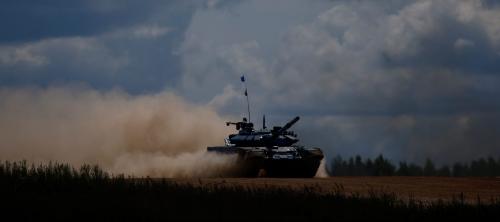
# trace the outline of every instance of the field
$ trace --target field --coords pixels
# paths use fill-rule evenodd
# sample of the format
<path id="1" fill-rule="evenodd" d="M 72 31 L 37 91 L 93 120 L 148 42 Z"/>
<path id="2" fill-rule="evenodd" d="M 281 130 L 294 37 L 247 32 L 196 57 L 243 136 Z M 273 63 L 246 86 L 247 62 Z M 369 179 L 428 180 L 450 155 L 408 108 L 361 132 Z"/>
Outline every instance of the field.
<path id="1" fill-rule="evenodd" d="M 480 200 L 485 202 L 489 202 L 493 199 L 500 199 L 500 178 L 489 178 L 467 177 L 460 178 L 450 177 L 403 177 L 391 176 L 389 177 L 337 177 L 305 179 L 289 178 L 217 178 L 195 179 L 165 179 L 168 181 L 183 184 L 187 184 L 209 186 L 222 186 L 231 187 L 236 186 L 252 188 L 278 187 L 299 190 L 305 187 L 315 187 L 316 192 L 326 194 L 340 189 L 347 194 L 359 194 L 363 196 L 369 196 L 371 192 L 395 194 L 398 198 L 403 200 L 411 198 L 421 201 L 451 200 L 454 198 L 463 199 L 469 203 L 474 203 Z"/>
<path id="2" fill-rule="evenodd" d="M 278 220 L 309 221 L 356 220 L 393 220 L 418 221 L 430 219 L 492 220 L 497 222 L 500 218 L 499 178 L 449 178 L 427 177 L 338 177 L 310 179 L 244 178 L 212 178 L 192 179 L 134 178 L 121 175 L 110 176 L 98 167 L 85 165 L 79 169 L 63 164 L 52 164 L 28 167 L 25 162 L 9 163 L 0 163 L 0 210 L 4 218 L 12 218 L 17 221 L 21 220 L 119 220 L 123 221 L 166 220 L 208 220 L 233 221 Z"/>

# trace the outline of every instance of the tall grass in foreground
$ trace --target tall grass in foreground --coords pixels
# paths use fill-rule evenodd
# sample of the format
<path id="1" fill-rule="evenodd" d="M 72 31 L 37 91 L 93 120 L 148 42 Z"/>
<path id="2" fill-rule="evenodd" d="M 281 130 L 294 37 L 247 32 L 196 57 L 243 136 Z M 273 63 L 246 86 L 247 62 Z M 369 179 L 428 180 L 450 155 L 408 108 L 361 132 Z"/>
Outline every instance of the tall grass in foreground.
<path id="1" fill-rule="evenodd" d="M 198 184 L 179 184 L 160 180 L 129 178 L 122 175 L 114 176 L 108 174 L 96 166 L 85 165 L 77 169 L 66 164 L 52 163 L 45 165 L 29 165 L 25 162 L 5 162 L 0 164 L 0 209 L 4 217 L 8 216 L 20 220 L 48 219 L 75 220 L 100 220 L 104 219 L 119 220 L 238 220 L 330 220 L 391 219 L 420 220 L 429 218 L 436 219 L 462 219 L 500 218 L 500 203 L 497 199 L 487 204 L 481 203 L 467 204 L 462 197 L 451 201 L 439 201 L 427 203 L 415 200 L 405 201 L 390 193 L 373 192 L 368 196 L 346 194 L 341 187 L 330 192 L 318 192 L 319 187 L 307 186 L 300 190 L 281 187 L 256 188 L 237 186 L 202 186 Z"/>

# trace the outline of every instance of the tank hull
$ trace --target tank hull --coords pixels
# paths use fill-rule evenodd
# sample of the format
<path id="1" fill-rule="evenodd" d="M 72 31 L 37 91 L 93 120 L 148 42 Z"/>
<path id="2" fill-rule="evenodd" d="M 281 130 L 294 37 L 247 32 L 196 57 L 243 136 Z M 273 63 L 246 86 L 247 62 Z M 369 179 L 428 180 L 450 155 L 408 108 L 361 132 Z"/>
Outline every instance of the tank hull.
<path id="1" fill-rule="evenodd" d="M 236 174 L 231 176 L 248 177 L 288 177 L 307 178 L 314 177 L 324 156 L 322 152 L 319 148 L 312 148 L 308 149 L 301 147 L 281 147 L 277 148 L 257 147 L 234 147 L 222 146 L 218 147 L 208 147 L 207 152 L 214 152 L 222 154 L 238 154 L 238 163 L 233 171 Z"/>
<path id="2" fill-rule="evenodd" d="M 306 178 L 310 178 L 315 176 L 321 161 L 321 159 L 303 159 L 299 160 L 269 160 L 265 161 L 264 167 L 264 171 L 265 175 L 263 176 L 272 177 L 289 177 Z"/>

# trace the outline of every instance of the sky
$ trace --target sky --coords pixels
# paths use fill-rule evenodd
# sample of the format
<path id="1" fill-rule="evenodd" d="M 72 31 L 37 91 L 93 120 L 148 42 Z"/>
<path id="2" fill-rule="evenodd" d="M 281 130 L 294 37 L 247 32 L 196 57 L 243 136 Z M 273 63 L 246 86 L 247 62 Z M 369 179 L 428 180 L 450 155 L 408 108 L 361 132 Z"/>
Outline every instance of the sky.
<path id="1" fill-rule="evenodd" d="M 20 134 L 36 131 L 29 119 L 47 118 L 47 112 L 67 117 L 78 111 L 55 108 L 76 100 L 76 104 L 102 104 L 78 102 L 90 93 L 103 103 L 112 95 L 118 94 L 121 101 L 141 101 L 145 98 L 162 99 L 167 94 L 195 107 L 211 109 L 220 120 L 237 120 L 247 113 L 240 76 L 246 76 L 253 120 L 259 128 L 261 115 L 265 115 L 269 125 L 279 125 L 296 116 L 303 117 L 294 128 L 304 145 L 321 147 L 329 159 L 338 154 L 345 156 L 360 154 L 368 158 L 381 154 L 395 161 L 403 160 L 417 162 L 430 158 L 439 163 L 448 163 L 489 156 L 500 157 L 500 30 L 500 4 L 493 0 L 433 1 L 386 0 L 382 1 L 301 0 L 175 1 L 147 0 L 143 1 L 101 0 L 62 1 L 4 0 L 0 5 L 0 122 L 16 119 Z M 21 141 L 11 142 L 0 136 L 0 145 L 18 147 Z M 37 110 L 43 107 L 45 112 L 37 118 L 36 112 L 22 112 L 26 109 Z M 68 118 L 54 118 L 58 124 L 70 124 Z M 72 94 L 71 98 L 61 99 L 60 94 Z M 48 136 L 57 138 L 66 134 L 55 133 Z M 25 101 L 29 106 L 19 105 L 18 101 Z M 210 114 L 191 118 L 214 117 Z"/>

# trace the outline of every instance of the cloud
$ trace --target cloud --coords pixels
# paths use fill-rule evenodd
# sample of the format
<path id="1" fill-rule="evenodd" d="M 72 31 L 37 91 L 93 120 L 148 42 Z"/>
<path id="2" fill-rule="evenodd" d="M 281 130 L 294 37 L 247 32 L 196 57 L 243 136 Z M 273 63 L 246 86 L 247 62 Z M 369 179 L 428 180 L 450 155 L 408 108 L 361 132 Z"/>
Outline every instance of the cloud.
<path id="1" fill-rule="evenodd" d="M 271 122 L 282 123 L 292 116 L 299 115 L 306 117 L 296 126 L 304 144 L 324 147 L 331 156 L 336 153 L 376 155 L 380 152 L 395 159 L 422 159 L 428 156 L 442 161 L 471 157 L 477 149 L 477 155 L 500 155 L 494 148 L 499 142 L 488 133 L 498 131 L 500 64 L 500 10 L 495 1 L 427 1 L 313 1 L 289 0 L 276 3 L 250 0 L 246 1 L 161 2 L 149 1 L 144 3 L 104 1 L 79 2 L 76 6 L 27 4 L 5 4 L 2 25 L 7 30 L 13 30 L 0 38 L 0 85 L 7 87 L 44 86 L 83 83 L 98 91 L 106 92 L 118 87 L 132 95 L 151 95 L 168 89 L 188 101 L 199 104 L 207 104 L 218 113 L 231 116 L 245 115 L 246 108 L 239 76 L 246 75 L 253 117 L 265 114 Z M 61 11 L 63 20 L 48 11 L 56 9 Z M 42 30 L 31 33 L 34 23 Z M 24 7 L 19 16 L 11 13 Z M 40 17 L 40 22 L 33 22 L 36 16 Z"/>
<path id="2" fill-rule="evenodd" d="M 188 35 L 184 45 L 186 50 L 182 52 L 185 70 L 183 86 L 201 95 L 223 89 L 226 81 L 241 73 L 248 73 L 261 95 L 257 95 L 257 107 L 270 102 L 281 105 L 283 109 L 305 112 L 354 114 L 432 112 L 468 111 L 476 106 L 474 95 L 485 93 L 479 86 L 470 83 L 487 78 L 485 74 L 492 74 L 500 70 L 497 42 L 485 17 L 493 18 L 492 12 L 497 9 L 487 9 L 478 2 L 470 1 L 465 2 L 445 1 L 440 2 L 426 1 L 411 2 L 391 8 L 384 5 L 370 3 L 366 1 L 352 3 L 341 1 L 318 15 L 313 22 L 292 26 L 283 37 L 270 60 L 262 59 L 269 56 L 262 48 L 259 41 L 222 44 L 210 43 L 211 38 L 192 38 Z M 459 111 L 455 109 L 457 98 L 467 99 L 472 105 Z M 329 105 L 316 110 L 317 104 Z M 449 102 L 449 106 L 443 105 L 442 101 Z"/>
<path id="3" fill-rule="evenodd" d="M 154 39 L 159 38 L 164 36 L 170 32 L 172 32 L 172 29 L 168 27 L 156 24 L 142 24 L 137 26 L 120 29 L 110 32 L 101 34 L 101 36 L 106 38 L 115 39 L 123 39 L 127 38 L 134 39 Z"/>
<path id="4" fill-rule="evenodd" d="M 457 50 L 463 50 L 467 48 L 474 47 L 475 45 L 475 43 L 473 41 L 461 38 L 460 38 L 455 41 L 454 46 Z"/>
<path id="5" fill-rule="evenodd" d="M 175 52 L 194 11 L 197 7 L 201 7 L 198 3 L 185 1 L 167 2 L 153 0 L 139 3 L 128 1 L 78 1 L 71 4 L 57 3 L 39 4 L 35 2 L 31 4 L 7 2 L 2 6 L 1 21 L 5 35 L 0 36 L 0 60 L 0 86 L 20 86 L 62 84 L 85 83 L 98 90 L 109 90 L 115 87 L 119 87 L 133 94 L 158 92 L 174 85 L 181 74 L 178 56 Z"/>
<path id="6" fill-rule="evenodd" d="M 403 160 L 422 163 L 428 157 L 441 164 L 450 164 L 457 161 L 468 161 L 472 159 L 489 156 L 497 157 L 500 140 L 494 136 L 500 124 L 500 120 L 496 113 L 476 113 L 474 114 L 446 115 L 432 116 L 420 115 L 374 116 L 323 116 L 319 118 L 305 118 L 297 131 L 301 132 L 306 144 L 315 144 L 323 147 L 330 158 L 336 155 L 350 156 L 356 154 L 371 157 L 381 154 L 388 157 L 394 161 Z"/>
<path id="7" fill-rule="evenodd" d="M 415 69 L 419 66 L 427 68 L 431 67 L 453 69 L 477 73 L 491 73 L 500 68 L 498 64 L 499 40 L 491 30 L 497 30 L 499 25 L 490 23 L 489 20 L 498 18 L 492 12 L 499 9 L 487 9 L 478 1 L 443 1 L 439 2 L 421 1 L 403 9 L 397 14 L 390 17 L 389 22 L 390 28 L 385 49 L 387 60 L 395 65 L 410 66 Z M 467 51 L 457 50 L 455 43 L 465 42 L 474 43 L 474 47 L 469 47 Z"/>
<path id="8" fill-rule="evenodd" d="M 27 84 L 34 83 L 45 83 L 50 84 L 52 81 L 64 83 L 68 83 L 86 80 L 92 82 L 110 81 L 116 75 L 125 67 L 129 64 L 129 57 L 125 54 L 118 54 L 112 50 L 101 39 L 94 37 L 70 37 L 62 38 L 47 39 L 32 43 L 20 44 L 2 47 L 0 70 L 1 73 L 0 78 L 5 80 L 2 85 L 8 84 L 12 81 Z"/>
<path id="9" fill-rule="evenodd" d="M 42 56 L 43 55 L 38 55 L 33 52 L 34 50 L 32 44 L 27 46 L 19 47 L 10 47 L 8 46 L 0 47 L 0 66 L 10 66 L 19 65 L 27 67 L 34 66 L 42 66 L 47 64 L 47 58 Z"/>
<path id="10" fill-rule="evenodd" d="M 336 1 L 318 11 L 308 20 L 290 23 L 272 47 L 262 47 L 268 43 L 256 37 L 250 42 L 246 37 L 231 34 L 236 28 L 220 26 L 210 30 L 196 26 L 200 22 L 204 24 L 216 23 L 219 15 L 203 14 L 203 22 L 194 17 L 185 42 L 186 50 L 181 52 L 185 69 L 183 86 L 194 97 L 218 94 L 217 98 L 224 98 L 233 93 L 223 89 L 240 73 L 245 73 L 249 82 L 254 109 L 280 116 L 299 114 L 308 116 L 310 122 L 302 127 L 304 143 L 326 147 L 330 154 L 336 153 L 376 155 L 380 152 L 397 159 L 410 159 L 421 160 L 428 156 L 444 162 L 451 159 L 461 159 L 479 155 L 499 155 L 494 148 L 498 142 L 494 137 L 480 137 L 478 132 L 497 132 L 500 104 L 495 98 L 500 92 L 492 86 L 500 83 L 498 73 L 500 69 L 500 52 L 496 18 L 500 10 L 480 1 L 415 1 L 376 3 L 368 1 Z M 218 33 L 229 33 L 228 41 L 221 43 L 212 37 L 214 30 Z M 468 118 L 471 124 L 469 130 L 456 130 L 456 123 Z M 220 112 L 243 112 L 232 105 L 218 107 Z M 245 15 L 250 8 L 234 7 L 234 15 Z M 261 31 L 275 28 L 272 21 L 258 25 Z M 225 21 L 242 20 L 231 14 L 225 14 Z M 325 118 L 332 118 L 340 121 L 322 123 Z M 280 20 L 292 19 L 293 16 L 280 15 Z M 257 8 L 268 4 L 251 2 Z M 462 137 L 462 143 L 454 142 Z"/>
<path id="11" fill-rule="evenodd" d="M 133 34 L 137 37 L 150 38 L 154 38 L 165 35 L 170 30 L 166 27 L 156 26 L 142 26 L 144 27 L 140 27 L 134 30 Z"/>
<path id="12" fill-rule="evenodd" d="M 0 38 L 0 43 L 25 42 L 31 42 L 49 38 L 59 38 L 79 36 L 84 37 L 88 37 L 149 22 L 153 20 L 159 21 L 163 17 L 173 16 L 177 18 L 176 22 L 182 21 L 182 17 L 186 12 L 189 16 L 188 8 L 194 7 L 197 3 L 185 1 L 173 1 L 149 0 L 138 2 L 127 0 L 102 0 L 97 1 L 77 0 L 70 3 L 63 1 L 54 1 L 42 3 L 34 0 L 26 0 L 21 2 L 10 0 L 6 0 L 0 9 L 0 25 L 4 30 L 3 34 Z M 167 22 L 173 22 L 173 19 Z"/>

